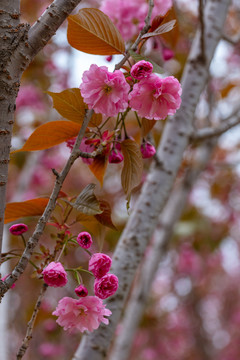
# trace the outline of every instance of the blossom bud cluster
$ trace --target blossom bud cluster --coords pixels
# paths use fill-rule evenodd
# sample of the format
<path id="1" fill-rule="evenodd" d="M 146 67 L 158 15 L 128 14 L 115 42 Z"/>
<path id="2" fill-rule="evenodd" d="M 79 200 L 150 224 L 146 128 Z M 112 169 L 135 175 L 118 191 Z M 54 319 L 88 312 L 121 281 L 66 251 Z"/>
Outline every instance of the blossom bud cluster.
<path id="1" fill-rule="evenodd" d="M 110 269 L 112 262 L 111 258 L 107 255 L 103 253 L 95 253 L 90 257 L 88 270 L 91 271 L 95 278 L 94 287 L 95 296 L 88 296 L 88 290 L 82 283 L 75 288 L 75 293 L 78 297 L 78 299 L 67 297 L 62 298 L 59 302 L 57 308 L 52 314 L 58 316 L 57 323 L 71 333 L 77 330 L 81 332 L 86 331 L 84 330 L 92 331 L 98 328 L 101 322 L 108 324 L 108 319 L 104 317 L 112 314 L 101 301 L 115 293 L 118 287 L 118 278 L 113 274 L 108 273 Z M 66 285 L 68 280 L 66 271 L 61 263 L 52 261 L 42 271 L 43 278 L 46 284 L 53 287 L 61 287 Z M 92 236 L 87 232 L 80 232 L 77 237 L 77 243 L 84 249 L 88 249 L 92 244 Z"/>

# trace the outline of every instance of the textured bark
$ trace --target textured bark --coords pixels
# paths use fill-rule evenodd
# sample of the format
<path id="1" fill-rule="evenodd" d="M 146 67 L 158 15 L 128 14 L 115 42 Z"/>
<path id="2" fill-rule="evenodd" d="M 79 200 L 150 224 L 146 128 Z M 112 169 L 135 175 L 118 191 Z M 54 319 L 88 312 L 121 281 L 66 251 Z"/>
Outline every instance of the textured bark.
<path id="1" fill-rule="evenodd" d="M 121 328 L 123 329 L 116 339 L 113 349 L 110 355 L 110 359 L 115 360 L 124 360 L 128 359 L 132 346 L 134 336 L 140 322 L 148 300 L 151 287 L 154 276 L 158 269 L 160 261 L 165 255 L 174 230 L 174 226 L 180 217 L 183 210 L 187 202 L 188 196 L 194 184 L 200 173 L 206 166 L 211 156 L 216 140 L 212 140 L 203 145 L 198 149 L 197 158 L 194 159 L 195 167 L 188 171 L 182 182 L 172 193 L 159 219 L 158 225 L 155 231 L 153 244 L 151 249 L 144 261 L 143 265 L 141 267 L 141 274 L 130 298 L 128 302 Z"/>
<path id="2" fill-rule="evenodd" d="M 0 205 L 0 251 L 2 247 L 2 237 L 3 231 L 6 191 L 6 187 L 8 175 L 8 170 L 9 156 L 11 145 L 12 130 L 14 119 L 15 103 L 20 84 L 21 75 L 35 56 L 46 44 L 66 18 L 81 0 L 55 0 L 49 7 L 35 24 L 30 28 L 28 24 L 20 23 L 20 0 L 2 0 L 0 3 Z"/>
<path id="3" fill-rule="evenodd" d="M 152 168 L 143 187 L 141 194 L 131 215 L 119 242 L 114 255 L 112 270 L 119 278 L 119 291 L 107 301 L 107 306 L 113 312 L 108 326 L 102 325 L 93 333 L 84 337 L 74 356 L 74 360 L 101 360 L 106 358 L 111 343 L 124 306 L 125 301 L 138 266 L 158 221 L 158 217 L 168 197 L 172 187 L 192 130 L 192 124 L 196 107 L 207 80 L 209 66 L 215 50 L 220 38 L 230 0 L 208 0 L 204 15 L 205 27 L 205 62 L 202 58 L 199 32 L 195 37 L 189 58 L 184 71 L 182 82 L 183 91 L 181 108 L 173 118 L 168 119 L 157 154 L 155 164 Z"/>
<path id="4" fill-rule="evenodd" d="M 18 76 L 15 72 L 13 73 L 9 70 L 8 66 L 11 59 L 11 55 L 18 45 L 19 42 L 24 34 L 24 27 L 21 26 L 19 18 L 20 4 L 20 0 L 8 1 L 10 0 L 3 0 L 0 5 L 0 205 L 0 248 L 1 250 L 4 219 L 6 188 L 8 176 L 8 168 L 12 129 L 14 120 L 15 100 L 18 91 L 20 75 Z"/>

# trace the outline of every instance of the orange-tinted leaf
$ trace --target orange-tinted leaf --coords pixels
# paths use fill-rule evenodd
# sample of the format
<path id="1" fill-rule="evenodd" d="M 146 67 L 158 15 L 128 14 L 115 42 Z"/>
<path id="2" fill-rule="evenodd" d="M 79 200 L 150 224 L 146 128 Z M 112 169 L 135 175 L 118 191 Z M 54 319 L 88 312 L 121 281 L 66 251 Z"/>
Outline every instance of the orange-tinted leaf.
<path id="1" fill-rule="evenodd" d="M 33 199 L 21 202 L 15 202 L 9 203 L 6 205 L 5 216 L 5 223 L 8 223 L 20 218 L 24 217 L 33 216 L 37 216 L 42 215 L 47 204 L 49 200 L 48 198 L 36 198 L 34 199 Z"/>
<path id="2" fill-rule="evenodd" d="M 103 181 L 103 180 L 107 166 L 107 159 L 104 155 L 100 155 L 96 157 L 95 157 L 91 165 L 89 165 L 89 168 L 91 171 L 95 176 L 97 178 L 101 185 L 102 187 Z"/>
<path id="3" fill-rule="evenodd" d="M 71 88 L 63 91 L 59 93 L 47 92 L 53 99 L 53 106 L 59 113 L 61 115 L 65 118 L 74 122 L 82 124 L 83 118 L 84 120 L 85 113 L 88 108 L 87 104 L 84 103 L 81 93 L 79 88 Z M 102 121 L 102 114 L 93 114 L 92 118 L 89 123 L 89 127 L 93 126 L 94 127 L 100 125 Z"/>
<path id="4" fill-rule="evenodd" d="M 113 223 L 112 224 L 111 213 L 111 208 L 108 202 L 104 200 L 100 200 L 100 208 L 103 212 L 100 214 L 95 215 L 95 218 L 103 225 L 115 230 L 117 230 Z"/>
<path id="5" fill-rule="evenodd" d="M 172 20 L 168 22 L 161 25 L 153 32 L 146 33 L 146 34 L 142 36 L 142 39 L 145 39 L 151 37 L 160 35 L 164 33 L 166 33 L 170 31 L 174 28 L 176 21 L 177 20 Z"/>
<path id="6" fill-rule="evenodd" d="M 143 168 L 143 164 L 142 157 L 139 144 L 134 141 L 130 139 L 128 139 L 121 142 L 121 147 L 124 157 L 124 164 L 121 176 L 121 180 L 124 191 L 128 198 L 133 188 L 137 186 L 141 181 Z"/>
<path id="7" fill-rule="evenodd" d="M 230 83 L 228 84 L 222 89 L 221 89 L 220 93 L 222 98 L 227 97 L 229 93 L 236 85 L 237 84 Z"/>
<path id="8" fill-rule="evenodd" d="M 74 15 L 68 17 L 68 28 L 67 35 L 68 41 L 70 45 L 78 50 L 82 51 L 86 53 L 98 55 L 106 55 L 123 54 L 125 50 L 124 40 L 118 30 L 109 18 L 104 13 L 97 9 L 91 8 L 84 8 L 79 11 L 78 14 Z"/>
<path id="9" fill-rule="evenodd" d="M 142 118 L 142 129 L 141 127 L 142 132 L 142 136 L 145 137 L 152 129 L 156 123 L 158 121 L 154 120 L 149 120 L 145 118 Z"/>
<path id="10" fill-rule="evenodd" d="M 70 121 L 52 121 L 38 127 L 30 136 L 22 148 L 18 150 L 13 151 L 13 153 L 24 151 L 34 151 L 47 149 L 59 144 L 65 141 L 78 135 L 79 131 L 80 131 L 81 125 Z"/>

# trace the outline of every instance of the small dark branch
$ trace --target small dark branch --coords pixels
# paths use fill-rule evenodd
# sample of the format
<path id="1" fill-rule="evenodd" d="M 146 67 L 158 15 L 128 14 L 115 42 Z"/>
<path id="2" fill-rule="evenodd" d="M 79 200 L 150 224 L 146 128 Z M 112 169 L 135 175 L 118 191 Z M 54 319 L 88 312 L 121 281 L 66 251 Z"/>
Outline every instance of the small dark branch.
<path id="1" fill-rule="evenodd" d="M 199 18 L 201 30 L 201 38 L 200 42 L 201 50 L 200 58 L 203 63 L 207 62 L 206 61 L 205 44 L 205 33 L 204 16 L 204 10 L 203 12 L 204 3 L 203 5 L 204 0 L 199 0 Z"/>
<path id="2" fill-rule="evenodd" d="M 17 359 L 18 360 L 22 359 L 27 349 L 28 349 L 29 343 L 32 338 L 33 329 L 36 318 L 40 309 L 41 303 L 48 286 L 47 284 L 43 284 L 42 289 L 41 287 L 40 293 L 37 300 L 33 311 L 32 316 L 29 322 L 28 322 L 26 334 L 22 342 L 22 344 L 18 352 L 16 357 Z"/>
<path id="3" fill-rule="evenodd" d="M 206 128 L 198 130 L 195 134 L 191 136 L 191 140 L 194 141 L 200 141 L 212 138 L 221 135 L 233 127 L 240 124 L 240 111 L 239 109 L 225 119 L 221 120 L 221 125 L 217 128 Z"/>
<path id="4" fill-rule="evenodd" d="M 154 4 L 153 0 L 149 0 L 149 4 L 148 13 L 145 19 L 145 25 L 139 34 L 135 42 L 134 43 L 130 48 L 131 50 L 136 51 L 139 43 L 140 43 L 142 36 L 147 33 L 150 27 L 150 24 L 152 12 L 154 5 Z M 130 56 L 130 55 L 128 50 L 126 54 L 124 57 L 119 63 L 115 65 L 115 70 L 120 69 L 123 64 L 127 61 Z"/>
<path id="5" fill-rule="evenodd" d="M 12 274 L 3 282 L 0 281 L 0 301 L 6 292 L 8 288 L 12 286 L 25 270 L 33 252 L 38 243 L 39 240 L 51 215 L 55 208 L 56 202 L 64 181 L 70 170 L 73 164 L 78 157 L 78 150 L 84 135 L 89 122 L 93 114 L 93 110 L 89 110 L 86 114 L 81 128 L 70 156 L 62 171 L 59 175 L 55 182 L 53 190 L 48 203 L 45 209 L 43 214 L 40 218 L 34 231 L 30 239 L 28 240 L 27 245 L 18 263 L 12 272 Z"/>
<path id="6" fill-rule="evenodd" d="M 53 167 L 52 170 L 53 174 L 57 177 L 55 178 L 59 178 L 59 174 Z"/>

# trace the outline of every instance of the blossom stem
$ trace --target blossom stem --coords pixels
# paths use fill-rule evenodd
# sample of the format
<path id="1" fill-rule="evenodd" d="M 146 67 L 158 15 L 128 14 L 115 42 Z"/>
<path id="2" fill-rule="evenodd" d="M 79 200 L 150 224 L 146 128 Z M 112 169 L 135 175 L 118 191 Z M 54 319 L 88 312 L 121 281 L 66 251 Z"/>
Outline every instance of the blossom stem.
<path id="1" fill-rule="evenodd" d="M 24 237 L 22 233 L 20 236 L 21 236 L 24 246 L 25 248 L 26 246 L 26 242 Z"/>
<path id="2" fill-rule="evenodd" d="M 134 111 L 138 124 L 141 129 L 142 125 L 140 121 L 139 117 L 136 111 Z"/>

